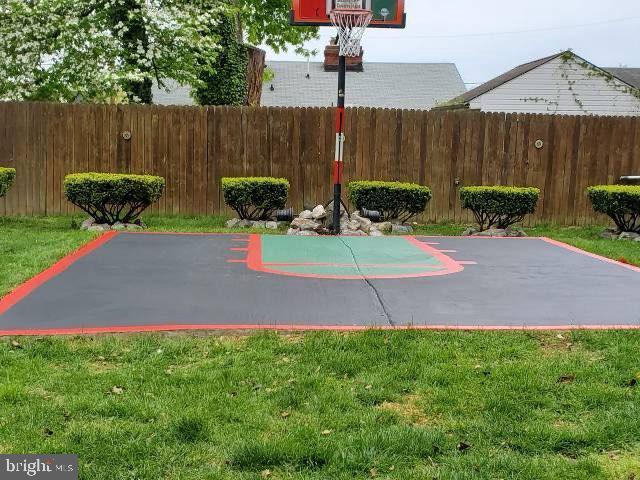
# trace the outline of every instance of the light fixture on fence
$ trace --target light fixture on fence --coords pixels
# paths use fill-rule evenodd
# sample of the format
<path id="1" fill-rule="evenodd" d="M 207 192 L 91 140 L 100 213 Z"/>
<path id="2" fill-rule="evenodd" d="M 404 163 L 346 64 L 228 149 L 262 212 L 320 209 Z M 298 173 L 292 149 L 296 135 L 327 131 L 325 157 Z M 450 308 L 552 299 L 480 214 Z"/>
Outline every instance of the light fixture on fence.
<path id="1" fill-rule="evenodd" d="M 121 135 L 124 140 L 130 140 L 132 136 L 131 131 L 126 130 L 128 131 L 122 131 Z"/>
<path id="2" fill-rule="evenodd" d="M 542 149 L 544 147 L 544 143 L 543 140 L 539 139 L 535 141 L 535 144 L 534 144 L 537 149 Z"/>

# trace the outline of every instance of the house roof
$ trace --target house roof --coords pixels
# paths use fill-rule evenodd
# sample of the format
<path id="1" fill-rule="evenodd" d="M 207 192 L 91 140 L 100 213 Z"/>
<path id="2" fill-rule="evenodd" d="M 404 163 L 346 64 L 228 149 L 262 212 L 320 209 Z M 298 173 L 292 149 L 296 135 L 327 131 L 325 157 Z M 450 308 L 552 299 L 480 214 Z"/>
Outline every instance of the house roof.
<path id="1" fill-rule="evenodd" d="M 534 69 L 539 67 L 552 60 L 562 55 L 564 52 L 536 60 L 520 65 L 497 77 L 473 89 L 468 91 L 461 96 L 457 98 L 455 103 L 467 103 L 480 96 Z"/>
<path id="2" fill-rule="evenodd" d="M 619 79 L 632 86 L 635 88 L 640 88 L 640 68 L 616 68 L 608 67 L 603 69 L 606 70 Z"/>
<path id="3" fill-rule="evenodd" d="M 465 92 L 465 86 L 456 66 L 451 63 L 378 63 L 364 62 L 364 72 L 347 72 L 346 99 L 347 106 L 356 106 L 409 109 L 429 109 L 440 103 Z M 275 75 L 272 81 L 265 83 L 262 95 L 262 106 L 331 106 L 336 103 L 337 91 L 337 72 L 325 72 L 321 62 L 302 62 L 268 61 L 266 65 L 273 70 Z"/>
<path id="4" fill-rule="evenodd" d="M 543 65 L 559 57 L 568 53 L 573 53 L 569 51 L 565 51 L 520 65 L 497 77 L 465 93 L 449 102 L 454 105 L 467 104 L 476 98 Z M 612 74 L 616 78 L 633 87 L 640 88 L 640 68 L 606 68 L 605 70 Z"/>

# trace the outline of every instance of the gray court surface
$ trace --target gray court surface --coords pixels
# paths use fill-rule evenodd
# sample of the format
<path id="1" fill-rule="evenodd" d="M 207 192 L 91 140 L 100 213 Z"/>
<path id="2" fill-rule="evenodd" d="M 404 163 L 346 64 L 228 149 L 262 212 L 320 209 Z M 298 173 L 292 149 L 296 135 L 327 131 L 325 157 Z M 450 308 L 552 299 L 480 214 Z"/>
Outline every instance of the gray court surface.
<path id="1" fill-rule="evenodd" d="M 232 236 L 215 235 L 205 236 L 137 234 L 121 234 L 74 263 L 69 268 L 36 289 L 0 316 L 0 331 L 35 329 L 72 329 L 97 327 L 194 325 L 231 327 L 236 325 L 321 327 L 326 326 L 482 326 L 505 327 L 640 325 L 640 272 L 635 271 L 536 239 L 417 238 L 433 245 L 457 261 L 472 261 L 478 264 L 465 264 L 463 272 L 440 276 L 402 279 L 346 280 L 290 277 L 250 270 L 245 263 L 229 263 L 244 257 L 242 235 Z"/>

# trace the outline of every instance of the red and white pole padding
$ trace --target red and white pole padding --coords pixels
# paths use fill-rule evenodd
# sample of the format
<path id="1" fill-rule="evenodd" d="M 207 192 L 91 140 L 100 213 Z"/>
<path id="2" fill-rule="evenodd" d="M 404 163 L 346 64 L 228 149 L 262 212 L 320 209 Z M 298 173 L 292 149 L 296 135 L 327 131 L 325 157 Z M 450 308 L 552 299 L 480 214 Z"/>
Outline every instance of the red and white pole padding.
<path id="1" fill-rule="evenodd" d="M 339 56 L 338 80 L 338 97 L 335 121 L 336 135 L 335 158 L 333 172 L 334 188 L 333 211 L 333 233 L 339 235 L 341 231 L 340 225 L 341 213 L 341 198 L 342 184 L 344 165 L 343 161 L 344 157 L 344 144 L 345 138 L 344 134 L 345 124 L 345 97 L 346 75 L 346 56 Z"/>

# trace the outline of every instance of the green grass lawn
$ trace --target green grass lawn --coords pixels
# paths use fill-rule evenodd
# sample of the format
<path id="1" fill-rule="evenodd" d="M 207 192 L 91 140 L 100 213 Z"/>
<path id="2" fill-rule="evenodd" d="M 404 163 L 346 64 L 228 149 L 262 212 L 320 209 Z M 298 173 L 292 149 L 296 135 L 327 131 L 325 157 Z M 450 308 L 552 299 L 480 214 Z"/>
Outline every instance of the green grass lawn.
<path id="1" fill-rule="evenodd" d="M 70 228 L 71 221 L 69 217 L 25 218 L 6 218 L 0 217 L 0 297 L 7 293 L 21 283 L 47 268 L 65 255 L 75 250 L 96 236 L 96 234 L 85 232 Z"/>
<path id="2" fill-rule="evenodd" d="M 78 453 L 82 479 L 368 479 L 629 479 L 640 478 L 640 370 L 638 359 L 640 332 L 504 333 L 475 332 L 366 332 L 354 334 L 314 333 L 293 336 L 263 334 L 241 337 L 211 337 L 142 335 L 63 338 L 21 338 L 18 345 L 0 342 L 0 452 Z"/>

